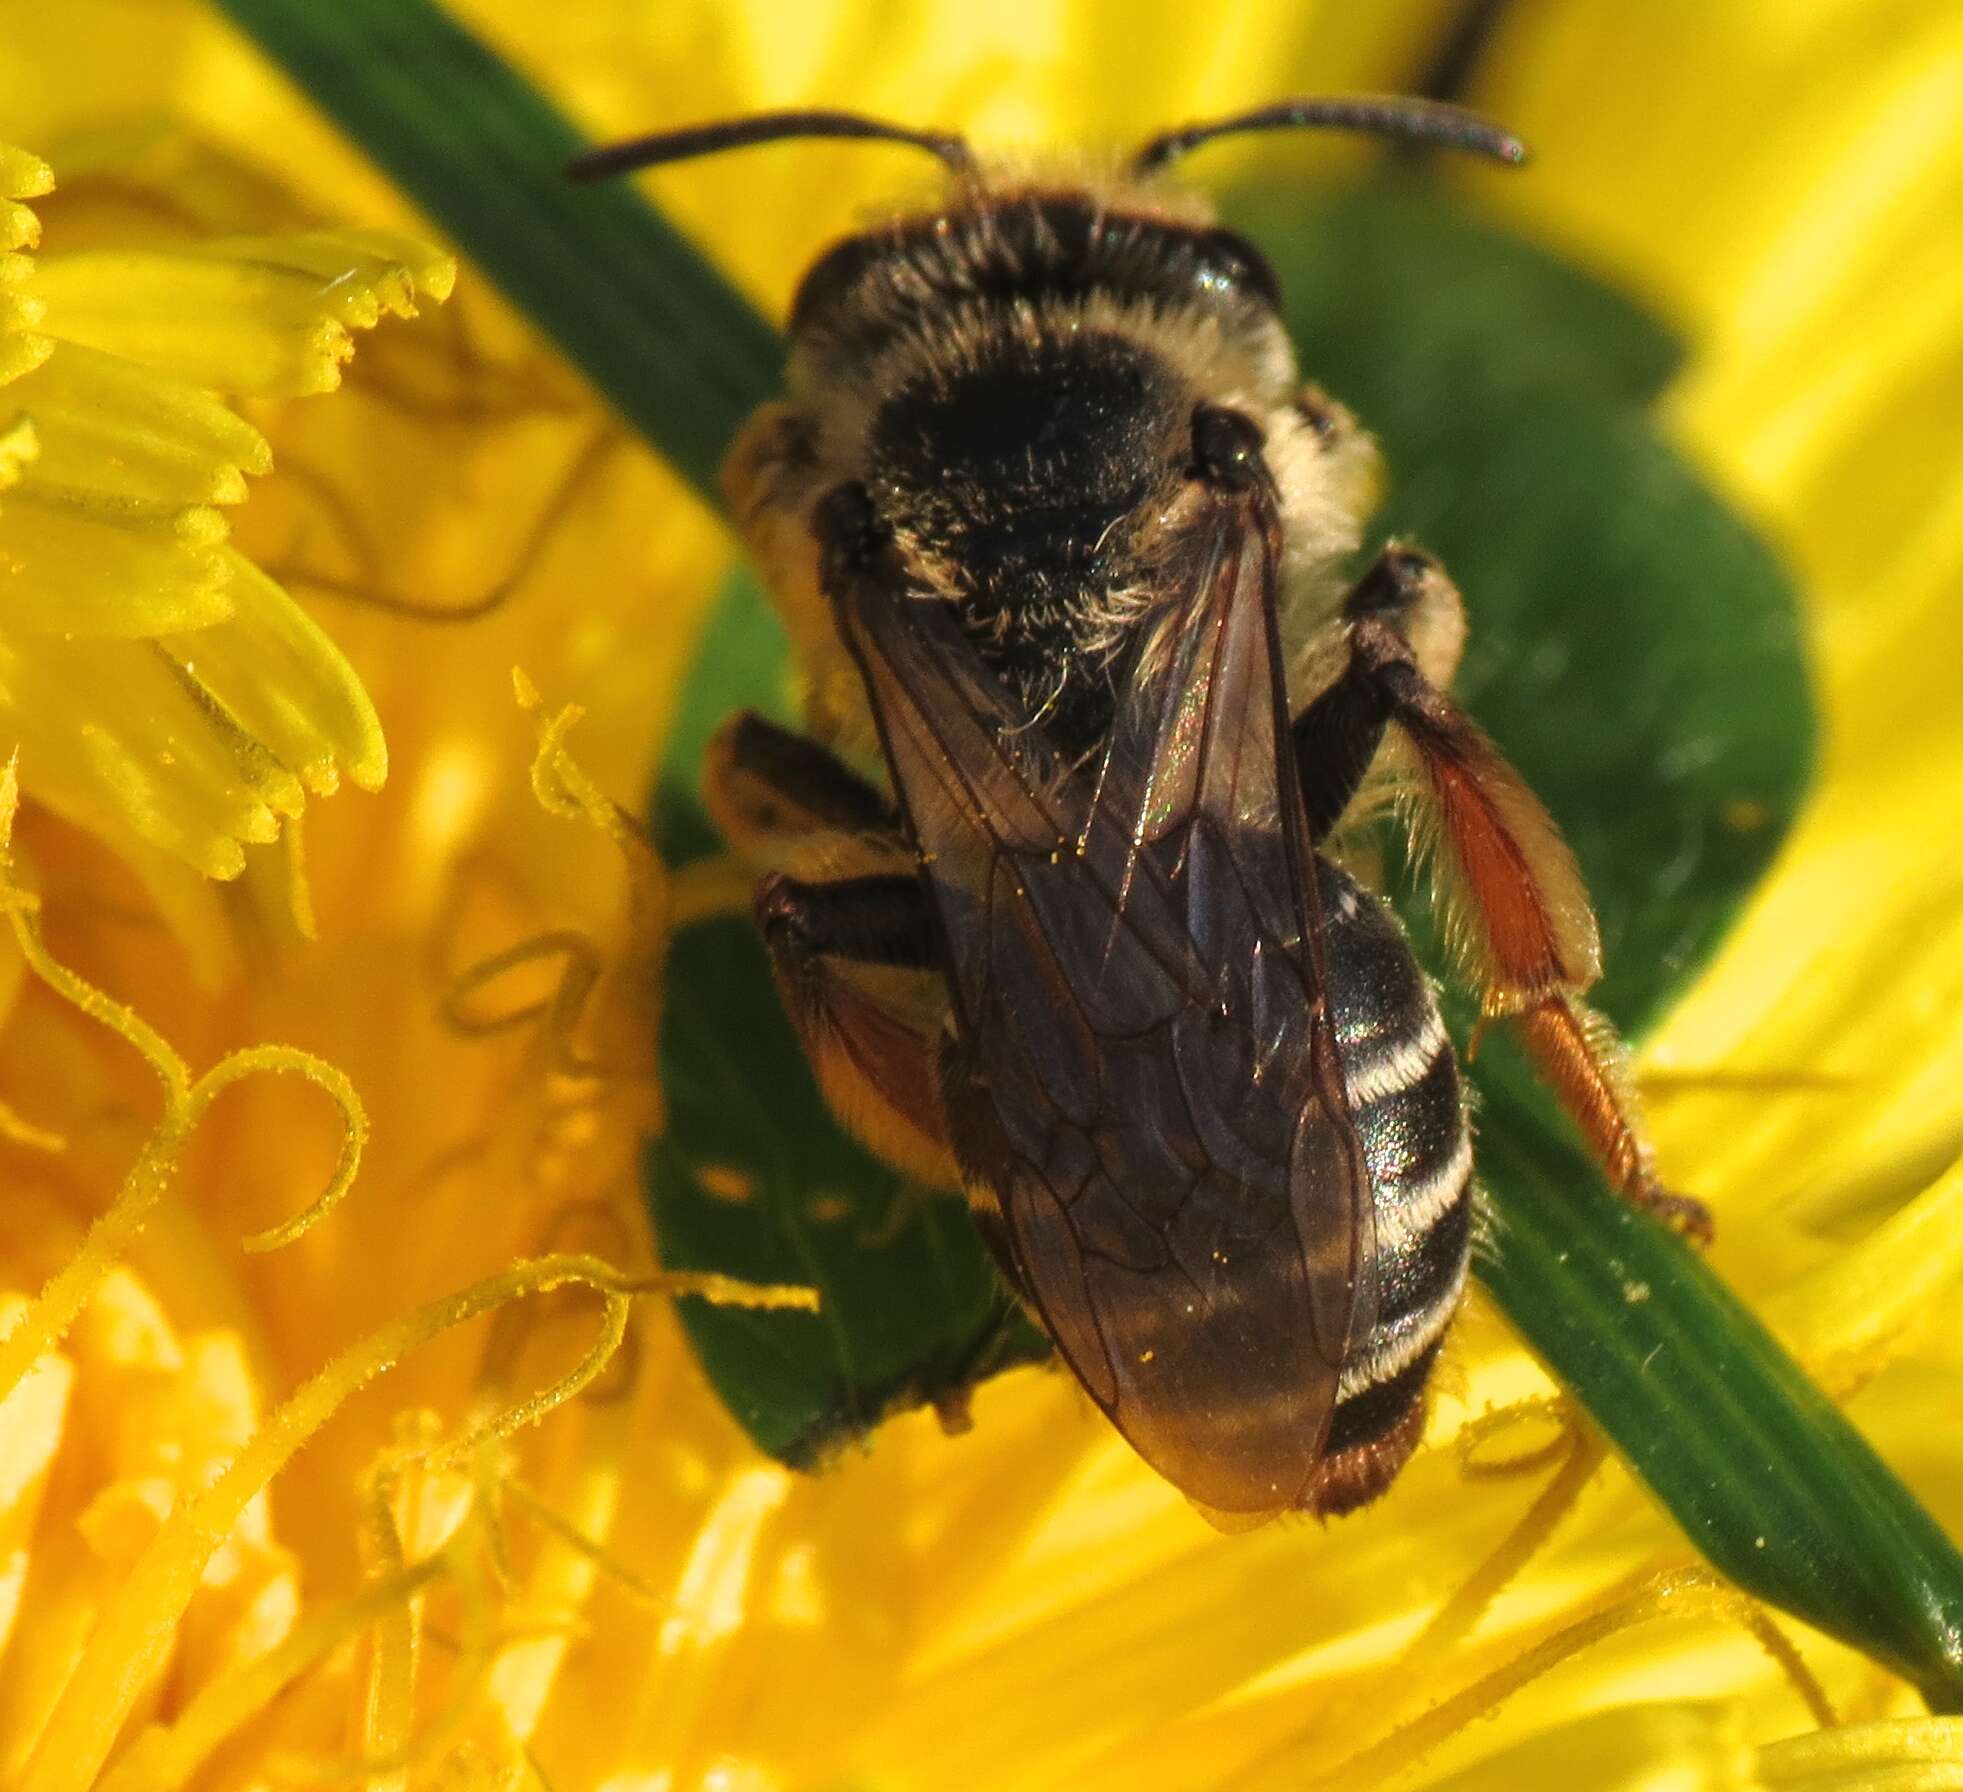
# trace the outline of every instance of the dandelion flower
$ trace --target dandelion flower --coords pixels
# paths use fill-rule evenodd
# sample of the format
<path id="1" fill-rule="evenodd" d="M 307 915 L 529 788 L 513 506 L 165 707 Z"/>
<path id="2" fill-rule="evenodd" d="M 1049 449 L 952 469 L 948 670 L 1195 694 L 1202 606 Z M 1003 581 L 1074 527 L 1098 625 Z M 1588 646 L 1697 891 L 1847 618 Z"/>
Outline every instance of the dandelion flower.
<path id="1" fill-rule="evenodd" d="M 1546 1378 L 1488 1308 L 1468 1313 L 1428 1446 L 1382 1503 L 1339 1525 L 1217 1537 L 1041 1370 L 988 1383 L 964 1438 L 912 1415 L 820 1477 L 762 1459 L 713 1397 L 670 1310 L 628 1296 L 651 1271 L 637 1178 L 660 935 L 719 894 L 650 863 L 612 805 L 639 806 L 730 553 L 715 523 L 468 269 L 440 315 L 368 338 L 331 401 L 288 402 L 338 368 L 344 331 L 445 284 L 402 200 L 248 46 L 200 7 L 0 4 L 0 111 L 53 161 L 1 160 L 0 554 L 23 514 L 34 601 L 0 618 L 0 699 L 22 748 L 7 914 L 33 965 L 12 964 L 0 1089 L 16 1117 L 0 1231 L 0 1352 L 27 1333 L 131 1177 L 164 1176 L 66 1328 L 0 1389 L 0 1781 L 34 1788 L 257 1785 L 334 1772 L 401 1786 L 689 1787 L 1868 1786 L 1934 1782 L 1963 1746 L 1896 1678 L 1722 1587 L 1623 1470 L 1558 1416 Z M 1671 431 L 1799 569 L 1830 745 L 1819 789 L 1763 891 L 1645 1056 L 1666 1170 L 1720 1212 L 1719 1262 L 1946 1523 L 1963 1519 L 1957 1344 L 1940 1322 L 1962 1273 L 1956 876 L 1935 848 L 1957 803 L 1953 662 L 1959 578 L 1955 195 L 1963 143 L 1953 8 L 1720 4 L 1643 22 L 1590 0 L 1551 0 L 1509 15 L 1479 66 L 1474 96 L 1536 143 L 1539 172 L 1481 201 L 1647 299 L 1687 342 L 1662 412 Z M 1122 138 L 1294 89 L 1404 87 L 1436 50 L 1442 7 L 1163 9 L 1142 21 L 1090 5 L 681 11 L 472 2 L 457 11 L 602 135 L 770 104 L 852 105 L 1004 139 Z M 664 177 L 661 196 L 762 307 L 775 312 L 825 233 L 891 193 L 892 164 L 830 148 Z M 388 789 L 309 816 L 310 943 L 260 847 L 334 776 L 377 780 L 388 733 Z M 238 1078 L 156 1155 L 201 1070 L 236 1062 Z M 220 902 L 186 896 L 174 867 L 239 878 Z"/>

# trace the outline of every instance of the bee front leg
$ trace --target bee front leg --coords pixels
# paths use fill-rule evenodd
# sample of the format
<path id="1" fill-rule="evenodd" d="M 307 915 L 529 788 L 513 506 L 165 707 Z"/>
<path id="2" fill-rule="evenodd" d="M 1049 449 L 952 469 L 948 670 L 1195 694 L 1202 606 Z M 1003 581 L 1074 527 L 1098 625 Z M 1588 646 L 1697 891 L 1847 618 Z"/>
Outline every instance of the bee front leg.
<path id="1" fill-rule="evenodd" d="M 1575 860 L 1549 814 L 1485 734 L 1428 676 L 1422 651 L 1428 624 L 1436 656 L 1438 618 L 1460 614 L 1458 593 L 1435 560 L 1393 544 L 1352 591 L 1342 611 L 1349 656 L 1334 682 L 1303 711 L 1291 729 L 1300 779 L 1316 837 L 1333 827 L 1361 784 L 1387 734 L 1406 760 L 1403 805 L 1415 846 L 1430 857 L 1450 901 L 1447 933 L 1489 1019 L 1507 1019 L 1623 1194 L 1696 1238 L 1709 1238 L 1712 1220 L 1702 1204 L 1661 1188 L 1619 1038 L 1608 1021 L 1579 998 L 1600 977 L 1600 933 Z"/>
<path id="2" fill-rule="evenodd" d="M 704 795 L 713 821 L 735 850 L 758 863 L 777 863 L 819 834 L 838 834 L 889 844 L 896 855 L 905 857 L 897 815 L 886 795 L 822 744 L 746 710 L 724 723 L 710 742 L 705 760 Z"/>
<path id="3" fill-rule="evenodd" d="M 917 877 L 908 873 L 884 873 L 812 883 L 774 872 L 760 882 L 756 900 L 757 922 L 778 965 L 798 969 L 823 962 L 930 972 L 938 967 L 930 906 Z"/>

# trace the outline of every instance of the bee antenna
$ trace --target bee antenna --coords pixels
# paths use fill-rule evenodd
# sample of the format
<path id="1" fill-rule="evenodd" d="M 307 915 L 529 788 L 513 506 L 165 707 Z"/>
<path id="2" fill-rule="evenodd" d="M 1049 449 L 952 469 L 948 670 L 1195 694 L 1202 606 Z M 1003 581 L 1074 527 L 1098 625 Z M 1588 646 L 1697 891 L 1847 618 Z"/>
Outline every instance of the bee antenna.
<path id="1" fill-rule="evenodd" d="M 966 140 L 952 134 L 918 131 L 847 112 L 827 110 L 785 110 L 679 128 L 596 148 L 573 159 L 565 170 L 570 179 L 583 182 L 603 179 L 625 172 L 755 145 L 805 138 L 857 139 L 900 143 L 926 150 L 956 172 L 969 172 L 975 162 Z"/>
<path id="2" fill-rule="evenodd" d="M 1136 152 L 1129 167 L 1138 176 L 1155 172 L 1199 146 L 1223 136 L 1245 132 L 1297 128 L 1321 128 L 1356 131 L 1413 143 L 1429 143 L 1482 154 L 1509 165 L 1519 166 L 1529 158 L 1525 144 L 1511 133 L 1470 111 L 1440 102 L 1397 96 L 1334 96 L 1285 101 L 1215 121 L 1181 127 L 1153 138 Z"/>

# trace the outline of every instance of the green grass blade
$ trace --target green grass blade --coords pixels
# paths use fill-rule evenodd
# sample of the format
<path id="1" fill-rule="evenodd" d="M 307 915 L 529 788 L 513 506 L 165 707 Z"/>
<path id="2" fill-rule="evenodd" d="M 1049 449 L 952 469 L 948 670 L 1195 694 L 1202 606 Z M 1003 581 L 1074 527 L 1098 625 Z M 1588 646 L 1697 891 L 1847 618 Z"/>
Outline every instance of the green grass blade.
<path id="1" fill-rule="evenodd" d="M 1772 849 L 1806 763 L 1807 734 L 1741 736 L 1738 757 L 1712 774 L 1670 734 L 1776 684 L 1806 721 L 1789 594 L 1768 590 L 1748 546 L 1715 530 L 1720 558 L 1707 589 L 1758 605 L 1757 668 L 1687 650 L 1678 615 L 1626 600 L 1646 588 L 1643 493 L 1678 476 L 1655 457 L 1640 406 L 1670 364 L 1671 345 L 1620 302 L 1515 243 L 1373 200 L 1323 226 L 1275 207 L 1276 230 L 1326 228 L 1283 270 L 1314 319 L 1306 358 L 1386 436 L 1401 526 L 1426 528 L 1466 579 L 1466 554 L 1495 555 L 1472 595 L 1485 632 L 1467 672 L 1480 710 L 1576 834 L 1612 943 L 1607 1003 L 1629 1025 L 1651 1015 L 1700 960 Z M 1943 1709 L 1963 1708 L 1963 1558 L 1903 1486 L 1738 1301 L 1683 1247 L 1617 1203 L 1498 1041 L 1480 1058 L 1482 1163 L 1499 1212 L 1498 1251 L 1481 1271 L 1500 1304 L 1712 1562 L 1751 1592 L 1888 1663 Z M 549 103 L 423 0 L 221 0 L 225 7 L 560 345 L 629 420 L 705 493 L 726 443 L 746 412 L 774 389 L 782 348 L 731 287 L 628 189 L 574 190 L 557 173 L 580 140 Z M 1595 445 L 1643 475 L 1631 492 L 1599 479 L 1603 536 L 1508 540 L 1554 507 L 1483 494 L 1515 436 L 1478 407 L 1440 403 L 1459 375 L 1548 347 L 1542 392 L 1514 392 L 1519 430 L 1595 401 L 1611 408 Z M 696 1338 L 718 1383 L 775 1409 L 731 1408 L 757 1437 L 811 1439 L 810 1392 L 771 1374 L 798 1353 L 768 1326 L 736 1341 Z M 1632 628 L 1593 658 L 1665 680 L 1667 701 L 1609 704 L 1587 686 L 1519 684 L 1555 664 L 1548 651 L 1610 626 Z M 1730 785 L 1745 789 L 1756 833 L 1716 836 L 1695 889 L 1656 885 L 1671 817 L 1697 816 Z M 812 1103 L 781 1103 L 746 1129 L 781 1162 L 824 1161 L 857 1176 Z M 877 1251 L 828 1259 L 849 1305 L 888 1314 L 897 1258 Z M 691 699 L 705 714 L 768 697 L 756 658 L 723 656 Z M 1369 388 L 1373 329 L 1434 360 Z M 1605 571 L 1618 601 L 1589 607 L 1587 582 L 1542 589 L 1535 562 Z M 663 809 L 685 832 L 693 767 L 675 760 L 664 771 Z M 743 1039 L 715 1036 L 707 1013 L 702 1038 L 682 1050 L 742 1062 Z M 890 1334 L 877 1340 L 884 1373 L 905 1355 Z M 1606 736 L 1602 715 L 1651 724 Z M 1354 286 L 1374 254 L 1380 291 Z M 1339 351 L 1353 356 L 1342 385 L 1328 370 Z M 1450 539 L 1470 509 L 1478 539 Z M 1626 797 L 1630 773 L 1646 781 L 1640 806 Z M 1564 443 L 1548 474 L 1573 472 Z M 980 1248 L 937 1235 L 936 1251 Z M 1407 257 L 1443 255 L 1429 271 Z"/>
<path id="2" fill-rule="evenodd" d="M 1495 1238 L 1477 1273 L 1509 1318 L 1561 1380 L 1576 1391 L 1631 1467 L 1710 1561 L 1745 1591 L 1859 1647 L 1918 1685 L 1933 1709 L 1956 1710 L 1963 1693 L 1963 1565 L 1952 1542 L 1846 1419 L 1696 1253 L 1613 1196 L 1508 1041 L 1496 1038 L 1479 1053 L 1481 1175 L 1497 1194 Z"/>
<path id="3" fill-rule="evenodd" d="M 713 504 L 719 503 L 715 470 L 738 426 L 779 384 L 782 342 L 711 264 L 624 181 L 577 187 L 561 171 L 586 140 L 533 86 L 428 0 L 219 0 L 224 9 L 556 344 L 605 396 Z"/>

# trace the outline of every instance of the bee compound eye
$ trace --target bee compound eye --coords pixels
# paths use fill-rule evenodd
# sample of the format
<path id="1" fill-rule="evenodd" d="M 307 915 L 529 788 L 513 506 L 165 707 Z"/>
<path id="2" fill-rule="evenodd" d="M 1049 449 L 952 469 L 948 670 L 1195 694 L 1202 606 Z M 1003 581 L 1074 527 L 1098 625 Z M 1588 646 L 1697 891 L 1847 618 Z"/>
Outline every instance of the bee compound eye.
<path id="1" fill-rule="evenodd" d="M 834 487 L 820 499 L 812 515 L 812 527 L 824 552 L 854 566 L 863 565 L 885 540 L 887 534 L 864 483 L 852 480 Z"/>
<path id="2" fill-rule="evenodd" d="M 1222 228 L 1214 230 L 1200 240 L 1203 265 L 1234 291 L 1250 294 L 1276 309 L 1282 304 L 1279 284 L 1271 265 L 1253 244 L 1233 231 Z"/>
<path id="3" fill-rule="evenodd" d="M 1244 489 L 1258 477 L 1265 437 L 1259 426 L 1242 412 L 1204 403 L 1195 408 L 1192 424 L 1195 472 L 1212 483 L 1233 490 Z"/>

